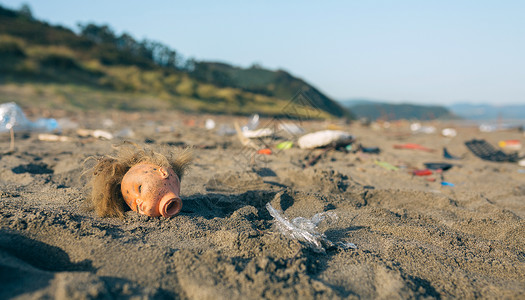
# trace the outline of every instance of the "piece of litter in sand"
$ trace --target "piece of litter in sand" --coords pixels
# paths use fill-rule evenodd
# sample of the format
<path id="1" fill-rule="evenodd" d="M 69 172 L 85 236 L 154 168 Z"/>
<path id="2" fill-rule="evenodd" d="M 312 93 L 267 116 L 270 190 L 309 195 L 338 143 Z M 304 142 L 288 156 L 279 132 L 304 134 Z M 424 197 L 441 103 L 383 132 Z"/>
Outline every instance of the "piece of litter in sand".
<path id="1" fill-rule="evenodd" d="M 418 176 L 426 176 L 431 175 L 434 173 L 430 170 L 428 169 L 425 169 L 421 170 L 414 170 L 412 173 L 413 175 Z"/>
<path id="2" fill-rule="evenodd" d="M 375 164 L 388 170 L 390 170 L 395 171 L 399 169 L 399 168 L 389 163 L 381 161 L 377 161 L 376 159 Z"/>
<path id="3" fill-rule="evenodd" d="M 455 156 L 451 154 L 450 153 L 446 148 L 443 148 L 443 157 L 447 159 L 458 160 L 462 158 Z"/>
<path id="4" fill-rule="evenodd" d="M 419 150 L 429 152 L 433 152 L 434 150 L 423 146 L 418 144 L 411 143 L 407 143 L 405 144 L 401 144 L 392 146 L 396 149 L 402 149 Z"/>
<path id="5" fill-rule="evenodd" d="M 289 141 L 284 141 L 286 142 L 282 142 L 278 144 L 277 144 L 276 148 L 280 150 L 286 150 L 292 148 L 293 144 L 293 142 Z"/>
<path id="6" fill-rule="evenodd" d="M 60 129 L 56 120 L 55 119 L 41 118 L 33 122 L 28 119 L 25 114 L 22 110 L 20 106 L 13 102 L 9 102 L 0 104 L 0 132 L 19 131 L 49 132 L 55 131 Z"/>
<path id="7" fill-rule="evenodd" d="M 113 135 L 109 132 L 102 130 L 94 130 L 93 132 L 93 136 L 96 138 L 106 139 L 109 140 L 113 139 Z"/>
<path id="8" fill-rule="evenodd" d="M 441 184 L 443 186 L 447 186 L 454 187 L 455 185 L 455 184 L 448 182 L 442 181 Z"/>
<path id="9" fill-rule="evenodd" d="M 453 137 L 457 136 L 457 131 L 453 128 L 447 128 L 443 129 L 441 133 L 442 133 L 443 136 L 448 137 Z"/>
<path id="10" fill-rule="evenodd" d="M 470 151 L 475 155 L 484 160 L 499 162 L 518 162 L 519 158 L 518 157 L 518 153 L 507 154 L 502 151 L 497 149 L 486 141 L 484 140 L 478 140 L 474 139 L 469 141 L 465 142 L 465 144 Z"/>
<path id="11" fill-rule="evenodd" d="M 332 212 L 325 212 L 316 214 L 310 219 L 302 217 L 298 217 L 290 221 L 276 209 L 272 207 L 270 203 L 267 203 L 266 207 L 270 214 L 273 218 L 277 227 L 281 233 L 293 239 L 297 239 L 312 248 L 313 251 L 320 253 L 325 253 L 328 248 L 339 247 L 343 249 L 357 249 L 356 245 L 352 243 L 346 243 L 342 242 L 334 243 L 327 239 L 325 235 L 317 231 L 317 225 L 326 218 L 337 219 L 337 215 Z"/>
<path id="12" fill-rule="evenodd" d="M 242 127 L 242 131 L 250 131 L 254 130 L 258 127 L 259 123 L 259 115 L 257 114 L 253 114 L 250 118 L 249 123 Z"/>
<path id="13" fill-rule="evenodd" d="M 298 146 L 302 149 L 311 149 L 329 146 L 331 145 L 336 146 L 345 146 L 352 143 L 354 141 L 354 137 L 348 133 L 343 131 L 327 130 L 323 130 L 312 133 L 306 134 L 299 138 L 297 142 Z"/>
<path id="14" fill-rule="evenodd" d="M 106 139 L 109 140 L 113 139 L 113 135 L 109 132 L 102 130 L 95 130 L 81 129 L 77 129 L 77 134 L 82 137 L 85 137 L 92 136 L 96 138 Z"/>
<path id="15" fill-rule="evenodd" d="M 271 155 L 272 153 L 271 149 L 265 148 L 266 149 L 261 149 L 257 151 L 257 154 L 267 155 Z"/>
<path id="16" fill-rule="evenodd" d="M 274 131 L 270 128 L 260 128 L 262 129 L 252 130 L 243 130 L 242 133 L 246 138 L 256 138 L 267 137 L 273 135 Z"/>
<path id="17" fill-rule="evenodd" d="M 205 127 L 207 130 L 211 130 L 215 128 L 216 126 L 216 124 L 214 120 L 212 119 L 207 119 L 205 122 Z"/>
<path id="18" fill-rule="evenodd" d="M 65 142 L 70 140 L 70 138 L 66 136 L 61 136 L 53 134 L 48 134 L 42 133 L 38 135 L 38 140 L 45 141 L 52 141 Z"/>

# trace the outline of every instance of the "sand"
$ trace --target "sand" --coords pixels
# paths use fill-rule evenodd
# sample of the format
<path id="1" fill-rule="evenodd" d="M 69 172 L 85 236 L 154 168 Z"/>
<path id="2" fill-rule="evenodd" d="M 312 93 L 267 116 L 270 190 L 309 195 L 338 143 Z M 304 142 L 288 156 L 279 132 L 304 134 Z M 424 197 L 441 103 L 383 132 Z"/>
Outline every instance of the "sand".
<path id="1" fill-rule="evenodd" d="M 381 154 L 348 153 L 344 151 L 291 149 L 276 151 L 271 155 L 253 155 L 253 151 L 243 147 L 235 136 L 223 136 L 204 128 L 205 116 L 176 113 L 88 113 L 72 115 L 63 112 L 33 113 L 70 121 L 62 134 L 72 139 L 65 142 L 39 141 L 37 133 L 16 133 L 16 152 L 0 155 L 0 298 L 29 299 L 110 299 L 159 299 L 329 299 L 496 298 L 525 299 L 525 173 L 517 164 L 482 161 L 470 153 L 463 143 L 473 138 L 485 139 L 494 145 L 502 139 L 525 139 L 519 131 L 481 133 L 475 128 L 457 126 L 458 136 L 449 139 L 435 134 L 411 134 L 406 123 L 394 124 L 389 129 L 366 127 L 356 123 L 335 125 L 356 136 L 356 144 L 381 147 Z M 86 205 L 88 176 L 83 176 L 85 159 L 93 155 L 109 154 L 122 137 L 110 141 L 76 136 L 74 128 L 103 129 L 116 133 L 128 127 L 136 134 L 125 139 L 152 146 L 195 147 L 195 161 L 182 183 L 183 211 L 172 219 L 145 217 L 129 210 L 124 219 L 98 217 Z M 318 212 L 334 212 L 338 219 L 319 224 L 318 231 L 334 242 L 354 243 L 358 249 L 327 248 L 325 253 L 317 253 L 301 241 L 291 239 L 277 230 L 265 206 L 268 202 L 290 219 L 297 217 L 310 218 Z M 425 177 L 412 176 L 410 170 L 423 168 L 424 162 L 447 162 L 455 164 L 451 170 Z M 417 143 L 436 150 L 432 152 L 394 149 L 394 144 Z M 234 119 L 246 124 L 246 117 L 213 116 L 217 124 L 231 124 Z M 326 122 L 300 123 L 309 132 L 333 126 Z M 456 155 L 464 156 L 462 160 L 448 161 L 442 158 L 443 146 Z M 9 134 L 0 134 L 0 149 L 5 152 L 9 147 Z M 402 167 L 394 172 L 378 165 L 375 160 Z M 451 124 L 435 123 L 439 130 Z M 456 186 L 441 186 L 442 179 Z"/>

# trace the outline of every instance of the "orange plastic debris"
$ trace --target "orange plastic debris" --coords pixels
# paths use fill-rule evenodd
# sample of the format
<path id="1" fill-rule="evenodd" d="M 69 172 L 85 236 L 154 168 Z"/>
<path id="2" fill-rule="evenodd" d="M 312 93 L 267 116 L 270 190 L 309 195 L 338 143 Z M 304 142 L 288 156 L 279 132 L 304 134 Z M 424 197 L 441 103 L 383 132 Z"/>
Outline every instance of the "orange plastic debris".
<path id="1" fill-rule="evenodd" d="M 428 169 L 423 169 L 425 170 L 415 170 L 413 171 L 413 175 L 418 176 L 425 176 L 432 175 L 433 173 L 432 171 Z"/>
<path id="2" fill-rule="evenodd" d="M 396 149 L 406 149 L 419 150 L 423 151 L 432 152 L 436 150 L 432 149 L 422 146 L 418 144 L 406 143 L 408 144 L 394 145 L 395 150 Z"/>
<path id="3" fill-rule="evenodd" d="M 272 153 L 271 149 L 267 148 L 263 149 L 261 149 L 257 151 L 258 154 L 269 155 L 273 154 Z"/>
<path id="4" fill-rule="evenodd" d="M 133 211 L 152 217 L 171 217 L 179 213 L 182 207 L 182 201 L 179 196 L 180 192 L 180 181 L 178 177 L 171 168 L 167 169 L 150 163 L 141 163 L 134 166 L 124 175 L 121 185 L 121 191 L 125 201 Z"/>

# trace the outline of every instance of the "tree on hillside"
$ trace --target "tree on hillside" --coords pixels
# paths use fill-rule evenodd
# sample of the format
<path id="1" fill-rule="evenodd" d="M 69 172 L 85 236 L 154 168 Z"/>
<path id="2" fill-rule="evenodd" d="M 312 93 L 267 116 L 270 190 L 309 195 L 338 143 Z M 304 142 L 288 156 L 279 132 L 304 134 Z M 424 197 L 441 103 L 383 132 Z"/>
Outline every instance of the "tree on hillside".
<path id="1" fill-rule="evenodd" d="M 27 3 L 23 3 L 18 11 L 19 15 L 26 18 L 30 20 L 34 20 L 32 12 L 30 7 Z"/>

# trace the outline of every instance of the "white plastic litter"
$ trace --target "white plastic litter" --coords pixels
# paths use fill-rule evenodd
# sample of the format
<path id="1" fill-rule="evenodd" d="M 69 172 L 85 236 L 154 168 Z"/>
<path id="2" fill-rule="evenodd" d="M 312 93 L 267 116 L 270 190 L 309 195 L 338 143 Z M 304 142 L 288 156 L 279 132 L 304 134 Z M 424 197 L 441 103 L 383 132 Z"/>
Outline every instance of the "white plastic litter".
<path id="1" fill-rule="evenodd" d="M 94 130 L 92 135 L 94 136 L 92 137 L 98 138 L 110 140 L 113 139 L 113 135 L 109 132 L 102 130 Z"/>
<path id="2" fill-rule="evenodd" d="M 479 127 L 480 132 L 492 132 L 497 131 L 497 126 L 488 124 L 481 124 Z"/>
<path id="3" fill-rule="evenodd" d="M 353 141 L 353 136 L 348 133 L 343 131 L 333 130 L 323 130 L 325 131 L 320 131 L 304 135 L 298 139 L 298 144 L 301 149 L 312 149 L 326 146 L 332 144 L 337 144 L 342 143 L 346 141 Z"/>
<path id="4" fill-rule="evenodd" d="M 436 132 L 436 128 L 433 126 L 422 126 L 421 123 L 415 122 L 417 123 L 412 123 L 410 126 L 411 131 L 414 133 L 420 133 L 431 134 Z"/>
<path id="5" fill-rule="evenodd" d="M 520 166 L 521 166 L 525 167 L 525 159 L 523 159 L 519 161 L 518 164 Z"/>
<path id="6" fill-rule="evenodd" d="M 205 122 L 205 127 L 207 130 L 211 130 L 215 128 L 216 126 L 216 124 L 214 120 L 212 119 L 207 119 Z"/>
<path id="7" fill-rule="evenodd" d="M 254 130 L 258 127 L 259 123 L 259 115 L 257 114 L 255 114 L 250 117 L 250 120 L 247 125 L 246 125 L 241 128 L 243 130 L 241 131 Z"/>
<path id="8" fill-rule="evenodd" d="M 457 136 L 457 131 L 453 128 L 446 128 L 442 130 L 442 135 L 446 137 L 453 137 Z"/>
<path id="9" fill-rule="evenodd" d="M 260 128 L 262 129 L 252 130 L 243 130 L 242 133 L 246 138 L 257 138 L 270 136 L 273 134 L 273 130 L 269 128 Z"/>
<path id="10" fill-rule="evenodd" d="M 21 108 L 17 104 L 13 102 L 6 103 L 0 104 L 0 132 L 7 132 L 11 130 L 18 131 L 25 131 L 48 132 L 60 129 L 59 128 L 57 121 L 54 119 L 41 118 L 33 122 L 28 119 L 27 118 Z"/>
<path id="11" fill-rule="evenodd" d="M 297 125 L 298 124 L 290 123 L 281 123 L 278 128 L 281 130 L 285 131 L 290 134 L 295 135 L 302 134 L 304 133 L 304 129 Z"/>
<path id="12" fill-rule="evenodd" d="M 95 130 L 81 129 L 77 129 L 77 134 L 80 136 L 85 137 L 92 136 L 96 138 L 106 139 L 109 140 L 113 139 L 113 134 L 112 134 L 109 132 L 102 130 Z"/>
<path id="13" fill-rule="evenodd" d="M 66 136 L 61 136 L 53 134 L 44 133 L 40 133 L 39 135 L 38 133 L 38 140 L 44 141 L 57 142 L 66 142 L 71 140 L 72 139 Z"/>
<path id="14" fill-rule="evenodd" d="M 310 219 L 299 217 L 295 218 L 291 221 L 290 221 L 276 209 L 272 207 L 270 203 L 267 203 L 266 207 L 270 214 L 274 219 L 277 227 L 281 233 L 291 238 L 301 241 L 310 247 L 316 252 L 321 253 L 325 253 L 327 248 L 339 247 L 343 249 L 355 249 L 357 248 L 356 244 L 343 242 L 334 243 L 327 239 L 325 235 L 317 231 L 317 227 L 320 222 L 327 218 L 333 219 L 337 219 L 337 215 L 332 212 L 325 212 L 316 214 Z"/>

